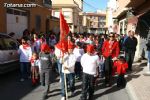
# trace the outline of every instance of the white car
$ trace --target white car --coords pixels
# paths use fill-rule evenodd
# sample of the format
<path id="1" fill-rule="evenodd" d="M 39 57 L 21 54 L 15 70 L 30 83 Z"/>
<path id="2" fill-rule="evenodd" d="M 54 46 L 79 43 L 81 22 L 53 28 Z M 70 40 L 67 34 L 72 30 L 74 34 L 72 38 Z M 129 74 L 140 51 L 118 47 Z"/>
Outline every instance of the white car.
<path id="1" fill-rule="evenodd" d="M 13 70 L 19 67 L 19 56 L 17 52 L 19 45 L 19 43 L 14 39 L 8 35 L 0 33 L 0 74 L 2 74 Z"/>

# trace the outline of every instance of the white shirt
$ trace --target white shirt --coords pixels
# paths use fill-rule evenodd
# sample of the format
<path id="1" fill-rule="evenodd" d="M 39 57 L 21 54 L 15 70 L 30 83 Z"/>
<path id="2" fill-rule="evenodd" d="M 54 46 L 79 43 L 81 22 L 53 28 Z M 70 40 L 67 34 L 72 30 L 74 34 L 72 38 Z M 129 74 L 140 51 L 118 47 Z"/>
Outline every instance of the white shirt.
<path id="1" fill-rule="evenodd" d="M 18 51 L 18 52 L 20 56 L 20 62 L 30 62 L 31 56 L 32 56 L 32 52 L 31 47 L 27 47 L 25 50 L 22 45 L 20 45 Z"/>
<path id="2" fill-rule="evenodd" d="M 83 68 L 83 72 L 91 75 L 96 75 L 96 70 L 99 65 L 99 59 L 98 55 L 90 55 L 86 53 L 87 54 L 84 54 L 81 58 L 81 64 Z"/>
<path id="3" fill-rule="evenodd" d="M 74 48 L 73 54 L 76 56 L 77 60 L 77 62 L 80 62 L 81 58 L 81 57 L 84 53 L 84 50 L 79 48 Z"/>
<path id="4" fill-rule="evenodd" d="M 59 59 L 61 58 L 63 53 L 62 52 L 62 51 L 55 46 L 55 51 L 54 52 L 58 60 Z"/>
<path id="5" fill-rule="evenodd" d="M 74 54 L 69 54 L 67 53 L 64 55 L 62 67 L 62 72 L 65 73 L 69 74 L 70 73 L 74 73 L 74 69 L 76 60 L 76 58 Z M 64 70 L 64 67 L 67 67 L 69 69 Z"/>

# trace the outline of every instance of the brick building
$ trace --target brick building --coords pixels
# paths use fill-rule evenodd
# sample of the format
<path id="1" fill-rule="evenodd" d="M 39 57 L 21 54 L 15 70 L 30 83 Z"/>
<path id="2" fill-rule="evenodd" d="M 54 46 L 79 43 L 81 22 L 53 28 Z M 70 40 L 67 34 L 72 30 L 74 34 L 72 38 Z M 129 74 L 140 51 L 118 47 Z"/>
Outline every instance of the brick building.
<path id="1" fill-rule="evenodd" d="M 89 12 L 85 13 L 85 14 L 90 21 L 90 25 L 87 30 L 88 30 L 88 33 L 100 34 L 104 34 L 105 32 L 106 18 L 106 12 L 104 13 L 87 13 Z"/>
<path id="2" fill-rule="evenodd" d="M 20 38 L 22 35 L 23 30 L 28 29 L 31 31 L 33 29 L 35 29 L 36 32 L 46 32 L 50 30 L 50 26 L 51 10 L 51 0 L 1 0 L 0 3 L 0 12 L 1 16 L 0 21 L 0 32 L 3 33 L 8 33 L 12 32 L 16 33 L 15 38 Z M 12 8 L 8 7 L 4 7 L 5 5 L 5 3 L 12 4 L 36 4 L 36 6 L 28 7 L 14 7 Z"/>
<path id="3" fill-rule="evenodd" d="M 137 60 L 141 58 L 142 56 L 147 57 L 146 43 L 146 39 L 149 31 L 150 25 L 150 0 L 116 0 L 117 2 L 117 8 L 114 12 L 113 14 L 115 19 L 117 19 L 119 23 L 119 32 L 125 34 L 130 30 L 131 30 L 135 31 L 136 35 L 134 36 L 136 36 L 138 40 L 138 44 L 136 54 L 136 58 L 138 58 Z"/>

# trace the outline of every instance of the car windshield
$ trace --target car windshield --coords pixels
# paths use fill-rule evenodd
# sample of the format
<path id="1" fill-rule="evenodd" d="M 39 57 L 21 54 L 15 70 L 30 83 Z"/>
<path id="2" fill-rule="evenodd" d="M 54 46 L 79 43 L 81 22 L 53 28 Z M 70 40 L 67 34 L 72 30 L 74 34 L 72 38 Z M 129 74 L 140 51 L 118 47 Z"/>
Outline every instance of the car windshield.
<path id="1" fill-rule="evenodd" d="M 2 38 L 0 38 L 0 50 L 5 50 L 6 48 L 4 44 L 4 42 Z"/>
<path id="2" fill-rule="evenodd" d="M 0 50 L 17 50 L 18 48 L 17 44 L 13 39 L 8 36 L 3 35 L 1 36 L 0 34 Z"/>

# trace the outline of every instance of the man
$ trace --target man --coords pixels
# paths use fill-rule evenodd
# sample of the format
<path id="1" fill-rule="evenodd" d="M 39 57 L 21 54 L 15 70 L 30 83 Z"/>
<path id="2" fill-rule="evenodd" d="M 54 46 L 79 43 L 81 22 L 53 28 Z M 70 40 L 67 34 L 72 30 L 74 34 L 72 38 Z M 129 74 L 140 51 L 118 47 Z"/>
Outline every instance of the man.
<path id="1" fill-rule="evenodd" d="M 82 88 L 82 94 L 80 99 L 83 100 L 87 100 L 87 92 L 89 92 L 89 96 L 88 100 L 93 100 L 94 88 L 94 84 L 93 80 L 94 82 L 94 78 L 95 74 L 97 77 L 98 73 L 99 59 L 98 55 L 95 55 L 94 52 L 94 45 L 90 45 L 92 44 L 88 45 L 87 46 L 87 53 L 84 54 L 81 58 L 81 64 L 83 68 L 83 73 Z"/>
<path id="2" fill-rule="evenodd" d="M 102 54 L 104 57 L 105 58 L 104 65 L 105 80 L 105 84 L 106 86 L 110 86 L 111 85 L 110 82 L 112 74 L 112 69 L 113 61 L 116 60 L 120 52 L 118 40 L 117 42 L 113 33 L 110 33 L 109 35 L 109 39 L 105 41 L 104 42 L 102 48 Z"/>
<path id="3" fill-rule="evenodd" d="M 124 44 L 125 50 L 125 56 L 126 60 L 128 63 L 128 70 L 131 71 L 132 71 L 132 66 L 134 59 L 136 48 L 137 44 L 137 40 L 134 36 L 134 32 L 133 31 L 129 31 L 128 34 L 129 35 L 127 39 L 126 39 Z"/>
<path id="4" fill-rule="evenodd" d="M 150 73 L 150 29 L 149 27 L 147 38 L 147 45 L 146 43 L 148 54 L 148 60 L 147 65 L 148 69 L 148 73 Z"/>

